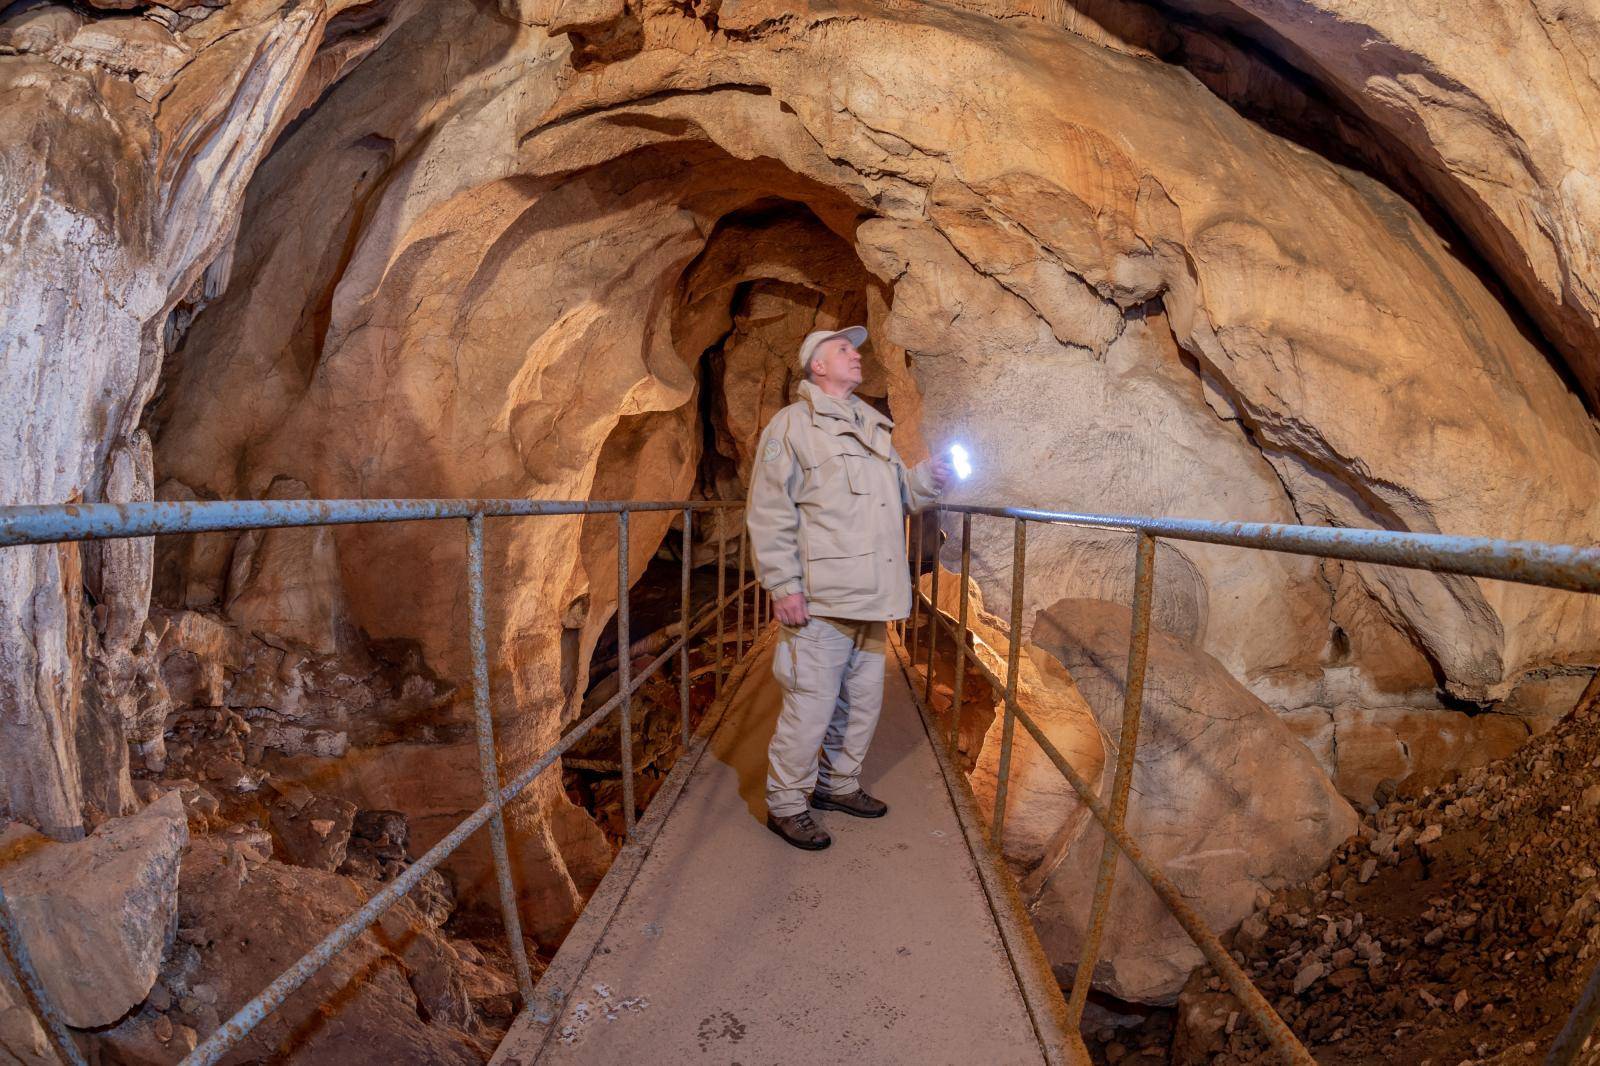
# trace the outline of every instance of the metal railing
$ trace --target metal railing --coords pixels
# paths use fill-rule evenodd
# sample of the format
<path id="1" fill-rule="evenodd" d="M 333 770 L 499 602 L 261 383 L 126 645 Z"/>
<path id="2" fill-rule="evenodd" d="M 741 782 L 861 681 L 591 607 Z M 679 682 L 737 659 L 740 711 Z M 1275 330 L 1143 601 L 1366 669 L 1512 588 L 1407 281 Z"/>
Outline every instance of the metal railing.
<path id="1" fill-rule="evenodd" d="M 744 655 L 745 594 L 753 590 L 752 635 L 771 614 L 771 603 L 755 580 L 744 581 L 747 533 L 739 531 L 739 588 L 726 592 L 727 532 L 719 529 L 716 599 L 706 615 L 691 623 L 690 580 L 694 511 L 742 507 L 739 501 L 603 502 L 503 500 L 331 500 L 61 505 L 0 508 L 0 547 L 214 531 L 456 519 L 466 521 L 474 714 L 486 802 L 231 1017 L 183 1060 L 184 1066 L 213 1064 L 476 831 L 489 824 L 505 928 L 524 1008 L 532 1002 L 532 978 L 522 938 L 502 819 L 503 808 L 610 714 L 619 709 L 625 831 L 633 831 L 632 695 L 676 655 L 679 665 L 680 728 L 685 751 L 690 741 L 688 647 L 693 638 L 716 621 L 715 690 L 723 691 L 726 607 L 736 602 L 734 660 Z M 956 665 L 948 748 L 955 755 L 967 660 L 1003 698 L 1004 718 L 990 838 L 997 848 L 1003 837 L 1015 728 L 1019 722 L 1082 800 L 1106 834 L 1087 929 L 1068 1004 L 1070 1029 L 1078 1028 L 1099 952 L 1119 852 L 1130 860 L 1285 1060 L 1311 1064 L 1308 1052 L 1173 884 L 1123 829 L 1139 731 L 1154 579 L 1157 538 L 1219 544 L 1517 582 L 1588 593 L 1600 592 L 1600 548 L 1368 530 L 1095 515 L 1012 508 L 947 505 L 912 519 L 916 574 L 922 573 L 925 521 L 947 512 L 961 514 L 961 585 L 956 621 L 947 619 L 938 606 L 937 546 L 928 596 L 917 581 L 910 620 L 901 628 L 912 660 L 919 654 L 922 610 L 929 613 L 923 705 L 930 703 L 939 630 L 944 629 L 955 644 Z M 495 756 L 485 620 L 484 534 L 486 517 L 616 514 L 618 525 L 618 692 L 502 788 Z M 1118 755 L 1109 802 L 1078 773 L 1017 701 L 1027 528 L 1029 521 L 1133 533 L 1135 564 L 1130 650 Z M 634 678 L 628 605 L 630 513 L 680 510 L 683 514 L 680 590 L 681 635 Z M 1014 523 L 1010 630 L 1004 678 L 968 649 L 972 517 L 1008 518 Z M 27 958 L 25 945 L 0 894 L 0 931 L 26 990 L 67 1062 L 84 1062 Z M 1563 1066 L 1573 1060 L 1600 1014 L 1599 967 L 1545 1061 Z"/>
<path id="2" fill-rule="evenodd" d="M 1600 548 L 1375 530 L 1097 515 L 1002 507 L 944 505 L 915 516 L 907 523 L 915 554 L 912 616 L 903 628 L 901 644 L 912 662 L 924 651 L 926 676 L 921 702 L 930 709 L 939 631 L 943 628 L 956 645 L 948 744 L 951 763 L 956 760 L 966 664 L 970 661 L 993 690 L 1002 694 L 1003 718 L 990 841 L 997 851 L 1002 843 L 1016 723 L 1020 723 L 1085 804 L 1105 834 L 1086 931 L 1067 1006 L 1067 1029 L 1078 1031 L 1104 931 L 1119 852 L 1129 860 L 1251 1016 L 1272 1047 L 1288 1062 L 1313 1065 L 1314 1059 L 1170 879 L 1125 831 L 1124 822 L 1139 735 L 1154 583 L 1155 549 L 1157 538 L 1225 545 L 1508 581 L 1587 593 L 1600 592 Z M 1030 522 L 1132 533 L 1135 565 L 1129 655 L 1116 765 L 1109 799 L 1095 791 L 1017 701 L 1025 575 L 1026 524 Z M 1014 523 L 1010 622 L 1005 677 L 967 649 L 972 517 L 1008 518 Z M 1547 1066 L 1568 1066 L 1600 1018 L 1600 969 L 1599 965 L 1546 1060 Z M 960 588 L 956 622 L 951 622 L 939 607 L 939 533 L 944 512 L 961 515 Z M 925 526 L 930 516 L 936 525 L 929 595 L 921 587 Z M 929 616 L 926 642 L 919 640 L 924 608 Z"/>
<path id="3" fill-rule="evenodd" d="M 743 507 L 742 501 L 609 502 L 604 501 L 460 500 L 327 500 L 168 502 L 0 507 L 0 547 L 204 532 L 414 521 L 465 520 L 474 719 L 485 802 L 294 963 L 184 1058 L 180 1066 L 210 1066 L 240 1042 L 274 1010 L 485 824 L 489 826 L 505 932 L 524 1010 L 532 1003 L 533 980 L 524 942 L 502 816 L 504 808 L 611 713 L 620 710 L 619 737 L 625 833 L 633 832 L 635 811 L 632 765 L 632 694 L 676 656 L 678 660 L 681 739 L 684 751 L 690 747 L 689 647 L 694 637 L 716 622 L 714 692 L 723 693 L 726 607 L 736 602 L 734 661 L 744 656 L 745 595 L 752 592 L 752 636 L 761 623 L 766 594 L 757 581 L 744 579 L 746 531 L 739 530 L 739 586 L 730 594 L 726 591 L 727 530 L 718 527 L 717 599 L 698 621 L 691 621 L 691 579 L 694 512 Z M 486 518 L 616 514 L 618 535 L 617 596 L 618 692 L 565 733 L 561 739 L 505 786 L 500 785 L 491 708 L 485 601 L 484 540 Z M 680 588 L 680 636 L 635 678 L 629 616 L 629 516 L 634 512 L 681 511 L 683 519 Z M 21 936 L 0 893 L 0 933 L 27 997 L 41 1016 L 62 1057 L 74 1066 L 85 1063 L 32 964 Z"/>

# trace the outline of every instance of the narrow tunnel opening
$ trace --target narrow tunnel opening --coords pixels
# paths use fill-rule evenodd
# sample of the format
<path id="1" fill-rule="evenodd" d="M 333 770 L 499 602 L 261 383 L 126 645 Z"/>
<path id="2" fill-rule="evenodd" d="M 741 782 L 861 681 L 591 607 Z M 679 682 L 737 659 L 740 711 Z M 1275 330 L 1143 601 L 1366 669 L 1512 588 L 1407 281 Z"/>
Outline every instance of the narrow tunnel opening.
<path id="1" fill-rule="evenodd" d="M 796 399 L 802 375 L 796 359 L 802 339 L 811 331 L 868 323 L 870 278 L 850 244 L 830 229 L 805 202 L 768 196 L 723 216 L 712 228 L 700 253 L 685 267 L 676 290 L 671 327 L 674 350 L 693 370 L 696 385 L 691 418 L 675 428 L 682 445 L 697 451 L 692 498 L 742 500 L 747 493 L 759 433 L 776 412 Z M 630 641 L 635 676 L 676 640 L 681 629 L 682 516 L 676 515 L 630 590 Z M 633 699 L 635 796 L 638 813 L 648 804 L 681 752 L 678 662 L 672 661 Z M 623 831 L 619 724 L 613 719 L 581 741 L 563 763 L 567 796 L 588 810 L 617 846 Z M 739 540 L 743 529 L 742 510 L 696 512 L 691 562 L 691 622 L 704 618 L 718 595 L 718 537 L 726 547 L 724 586 L 730 597 L 740 583 Z M 613 609 L 589 657 L 581 714 L 593 712 L 618 692 L 618 640 Z M 712 624 L 692 644 L 689 664 L 691 729 L 715 699 L 716 627 Z M 869 344 L 861 397 L 890 416 L 886 366 Z M 732 668 L 739 608 L 729 604 L 723 626 L 723 670 Z M 608 516 L 589 522 L 586 535 L 606 540 L 615 566 L 615 519 Z M 609 440 L 602 455 L 595 499 L 607 483 L 606 468 L 631 452 Z M 753 601 L 745 599 L 745 646 L 753 629 Z M 755 578 L 754 560 L 746 557 L 743 581 Z M 661 492 L 645 491 L 638 498 L 660 498 Z M 633 431 L 620 423 L 616 435 Z"/>

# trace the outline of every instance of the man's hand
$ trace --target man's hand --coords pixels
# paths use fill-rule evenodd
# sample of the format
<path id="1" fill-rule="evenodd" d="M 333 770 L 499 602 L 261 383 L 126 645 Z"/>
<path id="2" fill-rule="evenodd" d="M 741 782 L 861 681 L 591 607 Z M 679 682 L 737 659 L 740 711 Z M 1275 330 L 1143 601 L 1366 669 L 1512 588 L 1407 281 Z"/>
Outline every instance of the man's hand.
<path id="1" fill-rule="evenodd" d="M 930 473 L 937 493 L 943 494 L 956 477 L 953 465 L 947 455 L 941 453 L 931 459 Z"/>
<path id="2" fill-rule="evenodd" d="M 804 592 L 797 592 L 775 600 L 773 604 L 774 613 L 782 624 L 795 627 L 802 626 L 808 621 L 809 615 Z"/>

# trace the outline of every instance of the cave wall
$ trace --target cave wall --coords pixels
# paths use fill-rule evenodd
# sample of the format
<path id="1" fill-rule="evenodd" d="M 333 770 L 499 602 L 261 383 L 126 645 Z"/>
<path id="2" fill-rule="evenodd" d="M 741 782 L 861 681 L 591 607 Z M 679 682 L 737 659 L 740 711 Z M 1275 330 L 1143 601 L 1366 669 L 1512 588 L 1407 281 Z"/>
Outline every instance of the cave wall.
<path id="1" fill-rule="evenodd" d="M 567 66 L 565 44 L 462 3 L 428 8 L 279 142 L 251 190 L 233 255 L 229 295 L 198 313 L 168 367 L 152 417 L 161 494 L 177 498 L 255 496 L 290 478 L 314 495 L 684 499 L 695 489 L 702 444 L 696 374 L 712 389 L 729 474 L 718 491 L 737 497 L 762 408 L 787 401 L 793 349 L 806 329 L 868 317 L 867 275 L 846 237 L 855 210 L 843 196 L 770 159 L 737 158 L 705 136 L 621 143 L 601 167 L 571 167 L 527 150 L 505 131 L 537 125 Z M 489 523 L 490 621 L 500 753 L 508 778 L 556 740 L 582 703 L 591 652 L 615 612 L 615 519 L 499 521 Z M 423 661 L 459 684 L 465 675 L 462 531 L 424 525 L 339 529 L 332 534 L 351 623 L 371 640 L 415 639 Z M 568 925 L 610 857 L 595 829 L 548 774 L 511 814 L 534 931 L 551 939 Z M 372 752 L 355 752 L 347 789 L 359 803 L 407 809 L 426 844 L 469 808 L 475 753 L 464 737 L 449 752 L 408 749 L 402 764 L 428 760 L 436 786 L 419 792 L 405 774 L 383 774 Z M 223 547 L 206 575 L 185 581 L 190 602 L 220 606 L 236 625 L 257 625 Z M 636 515 L 629 570 L 638 577 L 676 516 Z M 454 872 L 487 890 L 486 852 L 469 847 Z M 401 77 L 438 90 L 397 97 L 391 86 Z M 299 625 L 277 624 L 263 638 L 300 640 Z M 337 773 L 296 764 L 326 788 Z M 277 589 L 284 579 L 251 571 L 252 582 Z M 873 390 L 887 394 L 889 373 L 878 370 Z M 464 727 L 470 707 L 458 700 L 453 717 Z"/>
<path id="2" fill-rule="evenodd" d="M 9 4 L 0 28 L 0 228 L 7 251 L 0 268 L 7 311 L 0 329 L 0 390 L 9 400 L 0 412 L 0 504 L 147 499 L 151 490 L 150 441 L 139 425 L 162 362 L 168 311 L 187 294 L 216 287 L 202 276 L 231 239 L 247 184 L 277 131 L 380 42 L 406 3 L 355 4 L 352 0 L 255 1 L 127 14 L 40 3 Z M 133 805 L 121 735 L 138 699 L 135 648 L 142 642 L 150 576 L 149 543 L 121 552 L 92 592 L 104 615 L 85 619 L 83 570 L 108 550 L 92 545 L 13 549 L 0 553 L 0 704 L 6 708 L 6 742 L 0 755 L 4 808 L 61 837 L 79 836 L 84 806 L 121 814 Z"/>
<path id="3" fill-rule="evenodd" d="M 1592 419 L 1512 316 L 1402 196 L 1249 123 L 1183 70 L 1040 23 L 934 7 L 915 13 L 849 5 L 771 21 L 744 5 L 717 23 L 650 11 L 626 43 L 623 22 L 569 27 L 575 45 L 445 4 L 407 27 L 408 37 L 350 79 L 269 158 L 256 189 L 265 225 L 245 221 L 228 300 L 195 321 L 160 409 L 159 472 L 207 495 L 254 494 L 286 472 L 328 495 L 586 495 L 596 457 L 619 415 L 688 409 L 692 365 L 714 346 L 732 495 L 764 415 L 787 399 L 782 350 L 810 323 L 866 316 L 875 328 L 881 393 L 934 440 L 965 439 L 984 468 L 964 498 L 1018 500 L 1045 507 L 1583 539 L 1595 531 L 1586 503 L 1600 453 Z M 1438 709 L 1438 690 L 1484 702 L 1506 699 L 1529 672 L 1594 659 L 1597 612 L 1581 598 L 1511 586 L 1174 543 L 1158 559 L 1158 612 L 1164 628 L 1200 644 L 1305 730 L 1365 730 L 1375 710 Z M 520 529 L 511 539 L 502 655 L 508 706 L 568 709 L 508 723 L 507 765 L 520 765 L 572 711 L 570 683 L 557 684 L 561 617 L 584 653 L 611 610 L 605 556 L 557 579 L 573 541 Z M 341 560 L 361 622 L 375 635 L 418 634 L 431 661 L 445 661 L 448 630 L 415 620 L 450 616 L 459 596 L 448 563 L 399 589 L 373 562 L 442 552 L 442 532 L 342 531 Z M 1108 535 L 1050 529 L 1035 534 L 1027 614 L 1060 595 L 1120 600 L 1131 576 L 1127 548 Z M 979 522 L 975 565 L 993 602 L 1006 602 L 1009 530 Z M 808 207 L 806 219 L 739 220 L 776 196 Z M 439 90 L 397 99 L 385 91 L 393 63 Z M 347 173 L 356 207 L 305 177 Z M 236 419 L 236 396 L 267 381 L 265 400 Z M 641 365 L 660 394 L 640 405 Z M 305 232 L 344 233 L 308 249 Z M 608 535 L 593 522 L 586 557 Z"/>
<path id="4" fill-rule="evenodd" d="M 1600 247 L 1594 235 L 1600 219 L 1600 134 L 1593 117 L 1600 103 L 1600 8 L 1593 3 L 1535 0 L 1510 4 L 1486 0 L 1440 6 L 1286 0 L 1171 0 L 1171 9 L 1232 31 L 1303 72 L 1382 134 L 1382 149 L 1401 156 L 1403 168 L 1437 199 L 1565 360 L 1591 405 L 1600 400 Z"/>
<path id="5" fill-rule="evenodd" d="M 695 490 L 706 446 L 718 457 L 713 491 L 738 495 L 756 432 L 793 385 L 789 353 L 806 328 L 866 320 L 874 335 L 866 394 L 892 411 L 907 459 L 961 438 L 980 467 L 955 498 L 1063 509 L 1340 524 L 1580 542 L 1596 540 L 1600 435 L 1583 399 L 1595 375 L 1574 352 L 1597 350 L 1572 225 L 1542 226 L 1563 280 L 1531 286 L 1452 189 L 1470 167 L 1410 173 L 1505 271 L 1514 304 L 1443 233 L 1411 186 L 1341 164 L 1242 115 L 1226 87 L 1162 59 L 1175 37 L 1203 49 L 1154 5 L 1047 3 L 481 3 L 234 3 L 99 16 L 49 3 L 12 5 L 0 20 L 4 203 L 6 319 L 0 381 L 36 402 L 0 412 L 0 502 L 310 496 L 682 497 Z M 153 569 L 177 631 L 203 617 L 338 660 L 367 642 L 408 641 L 431 677 L 425 739 L 393 729 L 340 764 L 365 806 L 410 806 L 427 838 L 475 805 L 471 745 L 465 740 L 464 533 L 446 524 L 341 529 L 317 539 L 207 537 L 153 556 L 149 544 L 0 552 L 7 811 L 70 835 L 86 802 L 114 811 L 129 806 L 124 740 L 158 736 L 164 705 L 144 678 L 156 639 L 146 620 Z M 1600 608 L 1575 594 L 1206 546 L 1169 544 L 1157 556 L 1158 625 L 1209 654 L 1300 729 L 1332 772 L 1385 722 L 1429 722 L 1456 699 L 1539 720 L 1600 657 Z M 599 519 L 490 522 L 491 634 L 502 763 L 514 771 L 554 740 L 580 704 L 590 652 L 614 610 L 615 526 Z M 597 830 L 549 780 L 512 817 L 535 932 L 558 936 L 610 856 Z M 1131 549 L 1112 535 L 1035 528 L 1023 624 L 1056 599 L 1121 600 L 1129 593 Z M 976 522 L 975 574 L 990 604 L 1009 602 L 1009 528 Z M 1330 36 L 1310 77 L 1356 84 L 1338 58 L 1365 38 Z M 636 520 L 629 571 L 640 574 L 672 519 Z M 1469 160 L 1477 127 L 1445 124 L 1429 135 Z M 1408 137 L 1390 112 L 1358 104 L 1369 122 Z M 1541 177 L 1516 198 L 1554 212 Z M 1375 782 L 1365 764 L 1344 768 L 1356 792 Z M 1581 218 L 1581 188 L 1560 209 Z"/>

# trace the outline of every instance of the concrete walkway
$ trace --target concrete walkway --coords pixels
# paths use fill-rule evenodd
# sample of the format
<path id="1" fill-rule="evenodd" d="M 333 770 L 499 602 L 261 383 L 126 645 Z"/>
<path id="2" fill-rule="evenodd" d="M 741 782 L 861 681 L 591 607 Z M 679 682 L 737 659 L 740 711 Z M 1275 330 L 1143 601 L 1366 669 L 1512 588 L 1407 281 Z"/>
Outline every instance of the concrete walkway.
<path id="1" fill-rule="evenodd" d="M 764 827 L 765 751 L 779 707 L 769 643 L 756 654 L 728 709 L 686 776 L 681 792 L 655 817 L 659 830 L 626 864 L 623 857 L 596 895 L 590 910 L 565 942 L 535 997 L 557 1007 L 524 1012 L 492 1060 L 492 1064 L 573 1063 L 865 1064 L 872 1063 L 1042 1063 L 1044 1056 L 932 750 L 902 674 L 891 655 L 882 720 L 864 772 L 867 786 L 892 806 L 887 818 L 868 822 L 832 812 L 819 816 L 835 839 L 830 850 L 810 854 L 789 847 Z"/>

